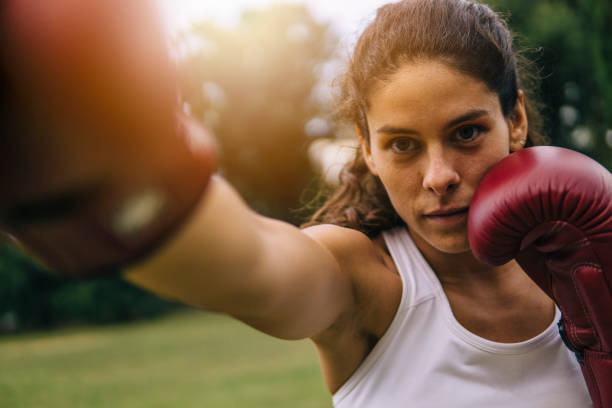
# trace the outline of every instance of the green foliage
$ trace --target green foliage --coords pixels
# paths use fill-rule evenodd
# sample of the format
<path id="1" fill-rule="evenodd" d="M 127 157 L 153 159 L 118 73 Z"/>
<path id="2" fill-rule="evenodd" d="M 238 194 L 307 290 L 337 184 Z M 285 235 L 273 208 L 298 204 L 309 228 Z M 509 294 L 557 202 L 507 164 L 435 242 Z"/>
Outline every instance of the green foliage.
<path id="1" fill-rule="evenodd" d="M 60 282 L 44 272 L 13 246 L 0 241 L 0 287 L 0 331 L 11 331 L 24 327 L 46 327 L 52 325 L 54 319 L 49 304 L 49 299 L 54 290 L 59 286 Z"/>
<path id="2" fill-rule="evenodd" d="M 554 144 L 569 147 L 583 151 L 610 168 L 612 167 L 612 41 L 612 3 L 608 0 L 490 0 L 493 6 L 509 15 L 510 25 L 526 45 L 530 56 L 541 66 L 542 87 L 541 92 L 543 101 L 548 107 L 548 132 Z"/>
<path id="3" fill-rule="evenodd" d="M 105 323 L 132 320 L 137 318 L 156 315 L 176 307 L 172 303 L 162 300 L 127 283 L 118 276 L 85 281 L 61 278 L 44 271 L 10 243 L 0 242 L 0 315 L 0 333 L 32 329 L 47 328 L 65 324 L 85 322 L 94 323 Z"/>
<path id="4" fill-rule="evenodd" d="M 154 296 L 144 292 L 129 284 L 119 277 L 115 276 L 86 281 L 67 281 L 51 294 L 49 301 L 50 306 L 55 318 L 63 322 L 87 322 L 100 323 L 126 321 L 154 315 L 171 308 L 171 304 L 165 302 Z"/>

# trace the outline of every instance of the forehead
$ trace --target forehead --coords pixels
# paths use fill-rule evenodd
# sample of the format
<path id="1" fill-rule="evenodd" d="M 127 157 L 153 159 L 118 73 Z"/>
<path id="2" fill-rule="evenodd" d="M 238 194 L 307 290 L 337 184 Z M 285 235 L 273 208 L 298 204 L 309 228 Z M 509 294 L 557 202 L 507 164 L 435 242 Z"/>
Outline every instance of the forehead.
<path id="1" fill-rule="evenodd" d="M 471 110 L 482 110 L 501 115 L 501 108 L 497 94 L 491 91 L 483 81 L 476 79 L 457 70 L 442 62 L 434 60 L 419 60 L 404 63 L 384 81 L 374 86 L 368 98 L 369 106 L 367 114 L 370 125 L 382 122 L 399 122 L 403 124 L 407 122 L 414 126 L 423 121 L 430 125 L 434 122 L 449 120 Z"/>

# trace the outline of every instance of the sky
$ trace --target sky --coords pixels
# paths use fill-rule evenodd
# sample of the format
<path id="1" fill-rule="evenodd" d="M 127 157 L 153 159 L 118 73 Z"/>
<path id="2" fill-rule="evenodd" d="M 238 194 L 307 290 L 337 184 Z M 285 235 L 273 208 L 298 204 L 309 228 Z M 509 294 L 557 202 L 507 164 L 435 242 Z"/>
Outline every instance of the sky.
<path id="1" fill-rule="evenodd" d="M 236 23 L 242 11 L 246 9 L 253 9 L 264 8 L 273 3 L 278 3 L 279 0 L 156 0 L 168 25 L 171 30 L 179 30 L 188 26 L 190 22 L 206 19 L 222 25 L 231 25 Z M 355 41 L 357 35 L 369 20 L 374 17 L 376 9 L 390 0 L 286 0 L 282 3 L 293 3 L 306 4 L 309 8 L 315 19 L 321 22 L 330 23 L 339 36 L 341 42 L 349 45 Z"/>
<path id="2" fill-rule="evenodd" d="M 315 20 L 321 23 L 329 24 L 338 39 L 338 44 L 339 55 L 344 57 L 350 53 L 359 35 L 370 21 L 374 18 L 377 8 L 391 0 L 220 0 L 155 0 L 158 5 L 162 16 L 166 23 L 170 34 L 187 29 L 191 23 L 205 20 L 212 21 L 216 24 L 230 26 L 239 22 L 240 15 L 244 10 L 265 8 L 275 3 L 282 3 L 305 4 L 309 9 Z M 315 93 L 320 94 L 323 103 L 330 97 L 328 88 L 330 83 L 337 75 L 343 61 L 337 60 L 332 60 L 324 64 L 319 86 L 315 89 Z"/>

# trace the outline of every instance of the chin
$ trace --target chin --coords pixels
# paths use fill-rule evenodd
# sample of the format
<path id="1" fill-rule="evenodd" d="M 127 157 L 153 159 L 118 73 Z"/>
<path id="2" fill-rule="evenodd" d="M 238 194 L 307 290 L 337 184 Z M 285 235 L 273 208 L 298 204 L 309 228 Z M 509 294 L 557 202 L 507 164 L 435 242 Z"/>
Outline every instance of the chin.
<path id="1" fill-rule="evenodd" d="M 433 231 L 425 237 L 429 244 L 440 252 L 452 254 L 458 254 L 468 252 L 470 251 L 469 243 L 467 235 L 467 228 L 454 228 L 456 229 L 444 231 Z"/>
<path id="2" fill-rule="evenodd" d="M 432 250 L 444 254 L 455 255 L 467 253 L 471 251 L 469 245 L 466 233 L 449 234 L 424 236 L 417 233 L 411 233 L 411 235 L 416 244 L 421 250 Z"/>
<path id="3" fill-rule="evenodd" d="M 434 238 L 428 241 L 429 245 L 440 252 L 450 254 L 460 254 L 470 252 L 469 244 L 466 237 L 462 238 L 452 238 L 444 237 L 446 238 L 438 239 Z"/>
<path id="4" fill-rule="evenodd" d="M 470 251 L 469 245 L 451 245 L 439 248 L 440 251 L 446 253 L 455 255 L 469 253 Z"/>

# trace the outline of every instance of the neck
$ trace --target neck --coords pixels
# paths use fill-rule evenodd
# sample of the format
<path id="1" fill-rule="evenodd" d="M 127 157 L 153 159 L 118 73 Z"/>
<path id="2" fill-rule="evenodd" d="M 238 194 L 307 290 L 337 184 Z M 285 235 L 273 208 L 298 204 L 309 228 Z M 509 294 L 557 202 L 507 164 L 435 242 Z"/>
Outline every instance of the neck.
<path id="1" fill-rule="evenodd" d="M 444 287 L 453 286 L 494 285 L 492 286 L 503 285 L 511 276 L 516 276 L 518 271 L 522 275 L 522 271 L 516 262 L 513 261 L 501 266 L 494 266 L 483 264 L 475 258 L 471 251 L 467 251 L 460 253 L 446 253 L 435 248 L 418 236 L 412 236 L 415 243 L 433 270 Z"/>
<path id="2" fill-rule="evenodd" d="M 489 340 L 500 342 L 518 342 L 532 338 L 546 329 L 554 318 L 555 311 L 554 304 L 527 275 L 515 261 L 496 267 L 483 264 L 476 260 L 470 251 L 457 254 L 451 254 L 440 251 L 417 237 L 412 238 L 438 277 L 453 313 L 458 322 L 469 331 Z"/>

